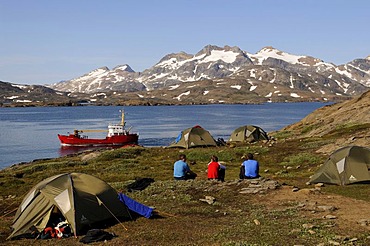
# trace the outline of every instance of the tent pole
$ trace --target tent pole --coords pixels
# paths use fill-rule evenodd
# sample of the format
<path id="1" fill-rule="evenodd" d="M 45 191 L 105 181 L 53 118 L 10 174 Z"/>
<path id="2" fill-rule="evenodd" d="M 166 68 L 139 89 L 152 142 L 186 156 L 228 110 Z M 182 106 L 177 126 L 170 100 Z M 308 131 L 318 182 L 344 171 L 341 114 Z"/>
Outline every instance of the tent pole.
<path id="1" fill-rule="evenodd" d="M 13 201 L 11 204 L 2 211 L 0 212 L 3 213 L 14 204 L 17 202 Z M 1 216 L 1 218 L 2 218 L 2 217 Z"/>
<path id="2" fill-rule="evenodd" d="M 5 214 L 0 217 L 1 219 L 8 215 L 9 214 L 17 210 L 19 208 L 16 208 L 11 211 Z"/>
<path id="3" fill-rule="evenodd" d="M 102 204 L 103 204 L 103 205 L 107 210 L 119 223 L 126 231 L 128 230 L 121 222 L 110 210 L 97 196 L 98 201 Z"/>

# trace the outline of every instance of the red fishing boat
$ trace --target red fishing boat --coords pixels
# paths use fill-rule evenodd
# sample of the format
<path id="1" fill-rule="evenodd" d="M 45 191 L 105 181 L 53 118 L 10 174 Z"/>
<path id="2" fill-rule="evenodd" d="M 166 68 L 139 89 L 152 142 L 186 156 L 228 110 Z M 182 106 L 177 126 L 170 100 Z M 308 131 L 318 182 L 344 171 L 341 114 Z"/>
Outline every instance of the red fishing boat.
<path id="1" fill-rule="evenodd" d="M 121 115 L 121 124 L 108 124 L 108 130 L 74 130 L 73 134 L 66 135 L 62 135 L 58 134 L 58 137 L 60 141 L 62 146 L 121 146 L 131 144 L 138 144 L 138 139 L 139 135 L 135 133 L 130 133 L 131 128 L 125 130 L 124 111 L 120 109 Z M 101 139 L 97 138 L 90 138 L 86 135 L 82 135 L 82 133 L 89 132 L 104 132 L 102 131 L 108 132 L 106 137 Z"/>

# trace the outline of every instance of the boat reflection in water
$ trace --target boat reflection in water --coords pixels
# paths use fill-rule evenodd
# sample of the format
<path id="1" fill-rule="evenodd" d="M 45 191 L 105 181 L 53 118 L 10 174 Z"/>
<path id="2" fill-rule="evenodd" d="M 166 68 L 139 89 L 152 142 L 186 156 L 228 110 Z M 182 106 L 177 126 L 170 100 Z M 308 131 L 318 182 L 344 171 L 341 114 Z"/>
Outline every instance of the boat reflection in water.
<path id="1" fill-rule="evenodd" d="M 61 146 L 59 150 L 59 154 L 60 156 L 64 156 L 76 154 L 84 152 L 94 151 L 99 150 L 108 150 L 113 149 L 120 148 L 123 146 Z"/>

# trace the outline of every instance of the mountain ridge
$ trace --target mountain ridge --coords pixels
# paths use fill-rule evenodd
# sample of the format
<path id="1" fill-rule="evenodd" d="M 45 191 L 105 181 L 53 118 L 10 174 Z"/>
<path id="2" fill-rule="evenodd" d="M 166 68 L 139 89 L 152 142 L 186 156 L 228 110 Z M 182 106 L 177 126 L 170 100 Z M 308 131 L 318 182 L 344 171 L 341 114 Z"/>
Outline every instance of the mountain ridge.
<path id="1" fill-rule="evenodd" d="M 282 51 L 270 46 L 266 46 L 255 54 L 252 54 L 242 50 L 236 46 L 232 47 L 228 46 L 220 47 L 213 45 L 207 45 L 194 55 L 183 52 L 167 54 L 157 63 L 151 67 L 141 72 L 134 72 L 131 68 L 129 73 L 118 73 L 116 68 L 105 72 L 96 76 L 92 74 L 88 77 L 74 79 L 50 85 L 51 88 L 63 91 L 88 93 L 95 92 L 104 92 L 112 90 L 111 83 L 120 84 L 122 91 L 149 91 L 173 85 L 182 82 L 192 82 L 204 79 L 218 79 L 243 76 L 247 79 L 253 78 L 253 75 L 242 74 L 243 70 L 261 66 L 267 66 L 271 69 L 275 68 L 279 68 L 291 73 L 304 73 L 305 79 L 314 82 L 316 78 L 324 76 L 328 80 L 332 81 L 331 87 L 336 87 L 335 84 L 342 88 L 341 92 L 336 91 L 332 93 L 341 93 L 349 95 L 356 95 L 366 90 L 357 88 L 362 85 L 366 87 L 370 86 L 370 59 L 356 59 L 346 64 L 338 66 L 332 63 L 327 63 L 320 59 L 309 56 L 296 55 Z M 124 84 L 129 82 L 132 83 L 141 83 L 143 86 L 128 87 Z M 355 87 L 353 90 L 349 89 L 348 91 L 342 87 Z M 101 86 L 90 86 L 97 83 Z M 325 87 L 325 81 L 320 81 Z M 114 88 L 119 91 L 118 85 Z M 81 82 L 77 85 L 76 86 L 76 82 Z"/>
<path id="2" fill-rule="evenodd" d="M 236 104 L 276 102 L 319 101 L 333 101 L 344 100 L 360 94 L 370 89 L 370 57 L 356 59 L 345 64 L 336 65 L 311 56 L 297 55 L 282 51 L 270 46 L 264 47 L 254 54 L 242 50 L 236 46 L 229 46 L 219 47 L 215 45 L 207 45 L 195 54 L 189 54 L 185 52 L 171 53 L 166 55 L 151 67 L 139 72 L 134 71 L 128 64 L 118 65 L 111 69 L 105 66 L 100 67 L 76 78 L 52 84 L 46 86 L 67 96 L 71 100 L 82 99 L 90 103 L 102 105 L 109 105 L 113 104 L 130 105 L 197 104 L 222 103 Z M 7 93 L 2 99 L 9 101 L 14 95 Z"/>

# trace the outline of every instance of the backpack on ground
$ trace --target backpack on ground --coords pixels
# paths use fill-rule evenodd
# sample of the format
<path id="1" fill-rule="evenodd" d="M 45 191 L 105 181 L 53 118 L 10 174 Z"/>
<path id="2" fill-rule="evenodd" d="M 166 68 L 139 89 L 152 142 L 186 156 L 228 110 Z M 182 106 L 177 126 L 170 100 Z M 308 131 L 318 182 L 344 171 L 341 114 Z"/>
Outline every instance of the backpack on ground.
<path id="1" fill-rule="evenodd" d="M 150 178 L 138 178 L 136 181 L 126 186 L 129 192 L 135 191 L 139 191 L 143 190 L 147 187 L 152 183 L 154 182 L 154 179 Z"/>
<path id="2" fill-rule="evenodd" d="M 86 235 L 82 238 L 81 238 L 79 242 L 81 242 L 85 244 L 102 241 L 109 240 L 116 236 L 114 233 L 110 233 L 100 229 L 92 229 L 88 231 L 87 231 Z"/>

